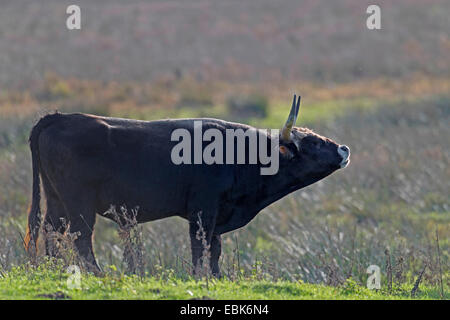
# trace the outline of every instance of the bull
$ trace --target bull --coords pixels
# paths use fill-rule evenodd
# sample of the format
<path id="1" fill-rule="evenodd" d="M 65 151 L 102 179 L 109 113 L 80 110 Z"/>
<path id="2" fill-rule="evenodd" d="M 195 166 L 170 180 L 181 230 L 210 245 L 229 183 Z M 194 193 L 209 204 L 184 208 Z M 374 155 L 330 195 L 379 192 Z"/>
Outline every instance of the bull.
<path id="1" fill-rule="evenodd" d="M 28 252 L 35 253 L 41 223 L 40 202 L 40 186 L 41 180 L 47 203 L 44 222 L 54 232 L 63 233 L 67 231 L 79 234 L 74 243 L 81 258 L 95 271 L 100 271 L 94 255 L 92 242 L 95 222 L 97 214 L 115 220 L 108 212 L 112 205 L 139 207 L 136 217 L 138 224 L 177 215 L 188 220 L 193 269 L 202 264 L 203 249 L 209 248 L 210 267 L 213 275 L 220 276 L 219 259 L 221 252 L 221 235 L 245 226 L 263 209 L 288 194 L 312 184 L 349 164 L 350 149 L 308 129 L 294 126 L 299 113 L 300 99 L 295 96 L 287 121 L 280 131 L 275 134 L 243 124 L 214 119 L 173 119 L 150 121 L 142 121 L 98 116 L 80 113 L 70 114 L 55 113 L 43 116 L 31 130 L 29 141 L 31 151 L 33 176 L 32 202 L 28 215 L 28 222 L 25 245 Z M 233 163 L 192 164 L 172 162 L 171 155 L 177 142 L 172 140 L 172 133 L 179 128 L 194 133 L 194 122 L 202 122 L 203 129 L 214 128 L 225 135 L 226 130 L 253 130 L 259 133 L 259 139 L 265 140 L 267 148 L 279 157 L 279 168 L 276 174 L 262 175 L 260 169 L 265 166 L 260 161 L 251 164 Z M 204 235 L 204 240 L 197 237 L 200 226 Z M 247 144 L 244 152 L 249 158 L 251 149 Z M 46 241 L 46 253 L 50 254 L 48 245 Z"/>

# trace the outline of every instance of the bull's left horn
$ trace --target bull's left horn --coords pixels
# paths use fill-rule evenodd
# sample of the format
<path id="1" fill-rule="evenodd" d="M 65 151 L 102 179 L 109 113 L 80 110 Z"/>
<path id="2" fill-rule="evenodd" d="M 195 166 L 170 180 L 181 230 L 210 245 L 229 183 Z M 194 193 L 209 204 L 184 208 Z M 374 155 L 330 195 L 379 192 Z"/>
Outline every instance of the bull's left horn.
<path id="1" fill-rule="evenodd" d="M 290 141 L 290 136 L 292 128 L 295 125 L 297 118 L 300 104 L 301 96 L 299 96 L 297 101 L 296 96 L 294 93 L 294 96 L 292 106 L 287 120 L 286 123 L 282 129 L 281 134 L 281 138 L 286 141 Z"/>

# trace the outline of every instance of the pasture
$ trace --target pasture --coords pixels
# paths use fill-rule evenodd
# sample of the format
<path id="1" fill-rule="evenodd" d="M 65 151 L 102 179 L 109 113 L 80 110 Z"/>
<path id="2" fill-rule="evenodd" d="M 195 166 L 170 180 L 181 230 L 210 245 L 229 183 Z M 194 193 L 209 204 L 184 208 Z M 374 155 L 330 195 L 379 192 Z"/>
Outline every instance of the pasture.
<path id="1" fill-rule="evenodd" d="M 336 300 L 359 300 L 440 299 L 439 291 L 435 288 L 422 285 L 420 290 L 413 299 L 410 294 L 410 287 L 406 285 L 396 287 L 394 291 L 389 292 L 385 290 L 375 291 L 360 286 L 352 280 L 348 280 L 342 285 L 337 287 L 320 284 L 313 284 L 297 281 L 279 280 L 275 281 L 258 279 L 257 275 L 247 278 L 233 281 L 226 279 L 197 280 L 193 278 L 181 279 L 168 272 L 155 276 L 148 276 L 141 278 L 135 275 L 124 275 L 109 269 L 106 276 L 98 278 L 92 275 L 83 275 L 80 288 L 70 288 L 67 284 L 68 275 L 62 266 L 50 263 L 46 263 L 37 268 L 28 269 L 27 267 L 15 268 L 4 277 L 0 278 L 0 289 L 1 299 L 48 299 L 65 300 L 134 299 L 169 300 L 173 299 L 194 300 L 209 300 L 213 299 L 228 300 L 313 300 L 317 299 Z"/>
<path id="2" fill-rule="evenodd" d="M 266 209 L 245 228 L 225 235 L 221 266 L 226 278 L 217 284 L 224 292 L 207 293 L 217 298 L 227 297 L 226 293 L 239 283 L 256 279 L 257 283 L 290 288 L 286 296 L 274 289 L 274 298 L 302 298 L 294 294 L 317 283 L 317 296 L 307 292 L 306 297 L 323 297 L 343 288 L 350 282 L 368 298 L 379 298 L 410 297 L 414 285 L 422 272 L 419 288 L 424 297 L 437 297 L 442 282 L 443 294 L 448 294 L 449 203 L 448 197 L 449 99 L 445 92 L 425 96 L 419 84 L 404 84 L 417 90 L 404 96 L 392 93 L 387 97 L 362 97 L 360 92 L 347 93 L 345 86 L 332 89 L 334 98 L 327 100 L 320 97 L 306 98 L 300 113 L 299 124 L 348 144 L 352 150 L 352 162 L 349 167 L 314 185 L 290 195 Z M 30 114 L 24 107 L 19 117 L 10 109 L 2 109 L 0 166 L 1 170 L 0 260 L 3 279 L 2 291 L 5 298 L 15 281 L 11 274 L 18 274 L 18 286 L 29 277 L 60 278 L 59 283 L 49 285 L 52 291 L 62 291 L 65 274 L 51 269 L 21 273 L 20 266 L 28 261 L 22 243 L 30 194 L 31 165 L 27 140 L 28 130 L 36 119 L 32 102 Z M 158 277 L 171 279 L 185 288 L 193 284 L 190 273 L 190 256 L 186 223 L 175 217 L 135 227 L 133 235 L 127 239 L 119 238 L 115 224 L 98 216 L 95 238 L 95 250 L 101 267 L 115 269 L 121 276 L 116 280 L 125 285 L 139 280 L 124 274 L 143 275 L 156 286 Z M 290 101 L 266 100 L 264 117 L 249 115 L 248 123 L 263 126 L 278 123 L 280 109 Z M 367 266 L 373 264 L 381 267 L 383 293 L 370 293 L 365 288 Z M 133 114 L 134 110 L 104 108 L 102 114 L 152 119 L 150 110 L 143 107 L 140 114 Z M 182 106 L 169 110 L 167 114 L 205 115 L 207 109 Z M 49 104 L 59 104 L 62 111 L 74 110 L 70 96 L 49 100 Z M 67 252 L 62 263 L 68 265 L 76 261 L 68 239 Z M 57 85 L 72 91 L 81 90 L 79 83 L 68 82 Z M 91 104 L 110 106 L 109 96 L 99 96 L 101 100 Z M 99 111 L 89 105 L 78 105 L 76 109 L 95 113 Z M 78 298 L 95 297 L 95 293 L 78 293 L 68 295 Z M 130 267 L 124 257 L 130 253 L 138 263 Z M 219 103 L 211 110 L 227 110 L 231 105 Z M 164 297 L 182 297 L 184 293 L 175 291 Z M 365 84 L 375 92 L 378 84 L 373 82 Z M 124 297 L 120 287 L 111 297 Z M 252 288 L 249 298 L 259 298 Z M 117 281 L 108 276 L 98 281 Z M 339 294 L 335 298 L 357 298 Z M 123 250 L 131 244 L 132 253 Z M 144 280 L 138 287 L 147 288 Z M 53 79 L 48 86 L 56 86 Z M 248 102 L 256 98 L 247 96 Z"/>
<path id="3" fill-rule="evenodd" d="M 243 2 L 203 1 L 118 1 L 80 0 L 84 24 L 79 32 L 65 29 L 65 4 L 55 0 L 41 0 L 40 4 L 12 1 L 2 4 L 0 15 L 0 299 L 449 299 L 450 276 L 450 85 L 448 0 L 379 2 L 382 8 L 382 31 L 369 31 L 365 26 L 367 4 L 363 1 L 284 1 L 282 6 L 269 0 L 251 0 Z M 167 118 L 210 117 L 244 123 L 260 128 L 281 128 L 286 120 L 293 93 L 301 94 L 302 100 L 297 126 L 306 127 L 351 148 L 351 164 L 315 184 L 289 195 L 265 209 L 244 228 L 223 235 L 223 253 L 219 262 L 224 277 L 216 280 L 206 270 L 193 277 L 187 223 L 178 217 L 132 226 L 129 234 L 120 233 L 117 224 L 98 216 L 94 241 L 95 254 L 104 274 L 95 276 L 81 269 L 80 286 L 69 287 L 67 267 L 79 263 L 73 244 L 75 235 L 69 233 L 59 238 L 61 257 L 52 261 L 43 255 L 44 243 L 41 236 L 38 257 L 30 259 L 23 245 L 31 196 L 32 174 L 28 137 L 32 127 L 40 117 L 50 112 L 82 112 L 105 116 L 150 120 Z M 380 268 L 381 290 L 367 290 L 367 268 L 373 264 Z M 40 206 L 45 213 L 45 200 Z"/>

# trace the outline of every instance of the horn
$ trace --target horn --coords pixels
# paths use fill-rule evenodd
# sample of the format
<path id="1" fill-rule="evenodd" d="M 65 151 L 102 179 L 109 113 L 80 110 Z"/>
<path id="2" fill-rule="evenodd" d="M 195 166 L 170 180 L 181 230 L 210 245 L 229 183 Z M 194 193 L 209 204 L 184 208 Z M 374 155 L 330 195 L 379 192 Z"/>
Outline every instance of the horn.
<path id="1" fill-rule="evenodd" d="M 281 135 L 282 139 L 286 141 L 290 141 L 290 135 L 292 128 L 296 122 L 299 110 L 301 96 L 299 96 L 297 101 L 296 96 L 294 93 L 294 96 L 292 106 L 287 120 L 286 123 L 282 129 Z"/>

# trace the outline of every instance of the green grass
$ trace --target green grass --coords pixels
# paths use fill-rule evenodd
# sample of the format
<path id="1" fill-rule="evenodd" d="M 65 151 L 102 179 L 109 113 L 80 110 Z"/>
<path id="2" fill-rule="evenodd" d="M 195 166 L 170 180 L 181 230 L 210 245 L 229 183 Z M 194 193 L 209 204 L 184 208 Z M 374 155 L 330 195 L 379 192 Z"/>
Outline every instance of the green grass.
<path id="1" fill-rule="evenodd" d="M 152 120 L 170 118 L 196 118 L 200 117 L 225 119 L 238 121 L 263 128 L 280 128 L 285 122 L 290 109 L 290 101 L 275 101 L 269 104 L 267 117 L 263 118 L 234 119 L 230 115 L 226 106 L 219 104 L 210 106 L 194 107 L 186 107 L 168 110 L 141 109 L 123 110 L 119 112 L 114 112 L 111 116 Z M 331 120 L 338 116 L 344 115 L 348 112 L 358 110 L 364 111 L 373 110 L 378 105 L 374 100 L 368 99 L 342 99 L 338 100 L 323 101 L 319 103 L 303 103 L 301 111 L 301 123 L 306 124 L 312 124 L 321 121 Z"/>
<path id="2" fill-rule="evenodd" d="M 224 279 L 196 280 L 192 278 L 186 279 L 181 279 L 168 273 L 155 277 L 143 277 L 116 274 L 112 271 L 101 277 L 97 277 L 90 274 L 81 274 L 80 286 L 76 288 L 70 288 L 67 281 L 70 275 L 61 267 L 49 267 L 44 264 L 36 268 L 24 267 L 16 267 L 0 276 L 0 299 L 144 299 L 230 299 L 234 300 L 247 299 L 252 300 L 267 299 L 272 300 L 281 299 L 285 300 L 316 299 L 336 299 L 340 300 L 349 299 L 411 299 L 410 292 L 412 285 L 398 288 L 390 295 L 382 289 L 378 292 L 364 288 L 351 280 L 339 287 L 333 287 L 289 281 L 272 281 L 252 279 L 233 281 Z M 435 288 L 421 286 L 416 299 L 439 299 L 439 294 Z"/>
<path id="3" fill-rule="evenodd" d="M 121 110 L 120 112 L 113 112 L 110 116 L 151 120 L 170 118 L 217 118 L 245 123 L 260 128 L 280 128 L 285 122 L 291 106 L 291 100 L 286 101 L 272 101 L 269 105 L 267 111 L 267 117 L 261 118 L 255 117 L 251 117 L 243 119 L 239 118 L 234 119 L 229 113 L 226 105 L 218 104 L 208 106 L 176 108 L 168 110 L 140 109 Z M 316 102 L 303 101 L 297 126 L 307 125 L 311 125 L 330 120 L 343 116 L 351 112 L 375 112 L 381 105 L 377 100 L 369 98 L 356 98 L 352 99 L 338 99 Z M 396 99 L 392 99 L 389 103 L 399 103 Z"/>
<path id="4" fill-rule="evenodd" d="M 244 273 L 249 274 L 259 259 L 270 262 L 257 277 L 246 276 L 240 281 L 219 280 L 199 281 L 178 273 L 178 257 L 189 256 L 189 252 L 180 249 L 187 239 L 179 231 L 187 231 L 181 221 L 168 219 L 151 224 L 152 232 L 146 229 L 146 256 L 152 275 L 142 279 L 111 270 L 103 277 L 82 275 L 81 289 L 69 289 L 67 285 L 68 274 L 53 266 L 9 268 L 26 260 L 20 236 L 26 223 L 26 208 L 29 202 L 30 172 L 29 150 L 26 141 L 32 119 L 0 118 L 0 186 L 0 299 L 46 299 L 59 298 L 84 299 L 199 299 L 204 297 L 214 299 L 409 299 L 413 283 L 425 264 L 429 265 L 425 273 L 416 299 L 440 299 L 436 281 L 439 277 L 436 244 L 436 229 L 438 233 L 445 296 L 449 298 L 448 285 L 448 274 L 450 218 L 445 182 L 447 157 L 445 140 L 435 138 L 448 136 L 445 126 L 448 115 L 449 96 L 431 98 L 425 97 L 410 104 L 406 101 L 386 102 L 371 99 L 335 99 L 319 103 L 303 100 L 298 126 L 310 125 L 319 132 L 329 128 L 327 121 L 336 118 L 336 137 L 342 137 L 355 150 L 353 166 L 327 180 L 324 190 L 312 187 L 275 204 L 267 213 L 261 215 L 240 232 L 224 236 L 224 261 L 230 261 L 239 256 Z M 155 110 L 147 108 L 124 109 L 125 114 L 109 114 L 115 116 L 148 119 L 171 117 L 214 117 L 227 119 L 227 105 L 215 104 L 211 107 L 186 107 L 167 110 Z M 120 244 L 114 225 L 104 223 L 96 227 L 96 252 L 102 266 L 109 264 L 120 265 L 121 257 L 112 252 L 113 245 Z M 270 102 L 267 118 L 251 118 L 241 121 L 263 128 L 280 128 L 286 119 L 291 101 Z M 335 266 L 339 280 L 346 276 L 350 271 L 356 282 L 350 281 L 343 286 L 335 287 L 290 281 L 267 281 L 258 279 L 272 276 L 290 280 L 290 274 L 309 282 L 327 281 L 312 273 L 326 272 L 330 265 Z M 390 294 L 386 290 L 385 250 L 388 246 L 394 268 L 401 265 L 403 284 Z M 362 287 L 367 276 L 365 269 L 371 264 L 382 266 L 383 289 L 378 293 Z M 376 161 L 369 155 L 379 144 L 386 149 L 388 162 Z M 410 152 L 407 140 L 414 136 L 415 145 L 421 146 L 416 152 Z M 411 194 L 411 199 L 398 197 L 399 189 Z M 427 163 L 428 172 L 437 174 L 428 176 L 423 174 L 423 163 Z M 155 260 L 162 266 L 160 271 L 153 273 Z M 374 166 L 381 166 L 382 170 L 373 170 Z M 299 270 L 300 262 L 305 269 Z"/>
<path id="5" fill-rule="evenodd" d="M 369 99 L 341 99 L 339 100 L 333 100 L 310 103 L 307 101 L 302 102 L 301 110 L 300 111 L 298 125 L 306 124 L 309 125 L 323 121 L 331 120 L 338 116 L 343 116 L 348 112 L 358 110 L 364 111 L 374 109 L 377 105 L 376 101 Z M 290 105 L 290 101 L 280 101 L 271 103 L 268 112 L 268 117 L 264 119 L 251 119 L 250 124 L 262 127 L 272 128 L 276 128 L 282 125 L 286 120 Z"/>

